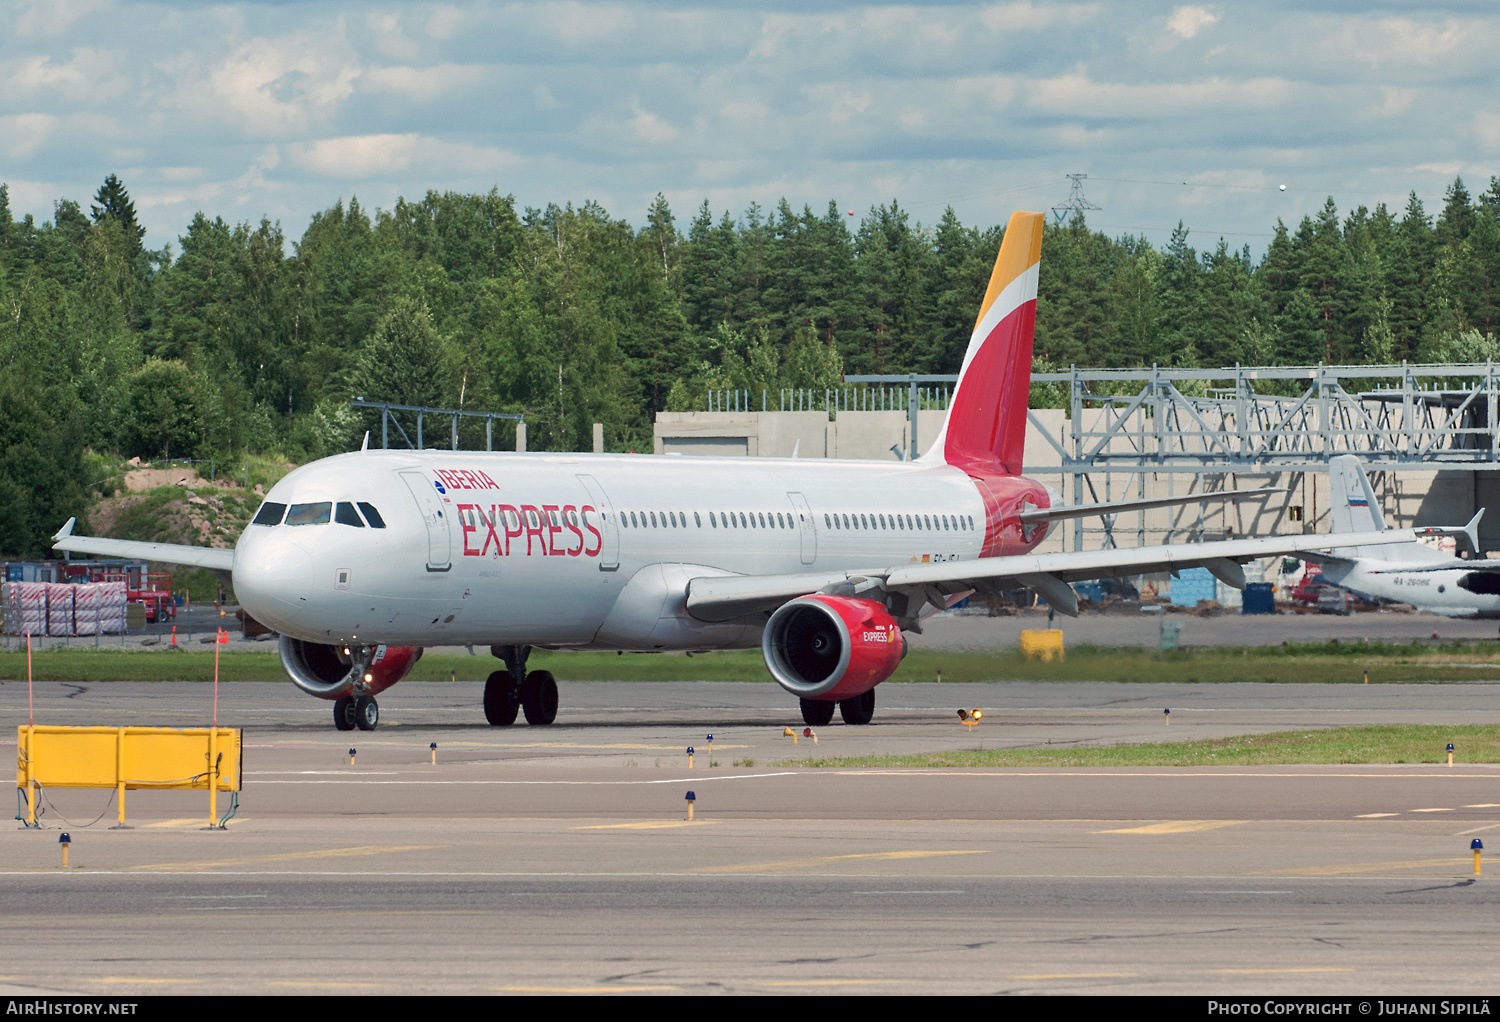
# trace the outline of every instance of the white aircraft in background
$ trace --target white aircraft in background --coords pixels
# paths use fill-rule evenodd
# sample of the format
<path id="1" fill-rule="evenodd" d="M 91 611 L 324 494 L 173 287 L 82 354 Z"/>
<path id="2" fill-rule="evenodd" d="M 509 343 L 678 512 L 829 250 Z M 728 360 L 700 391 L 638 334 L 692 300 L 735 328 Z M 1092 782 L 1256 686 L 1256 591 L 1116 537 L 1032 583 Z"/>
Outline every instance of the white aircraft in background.
<path id="1" fill-rule="evenodd" d="M 1324 580 L 1368 598 L 1408 603 L 1420 610 L 1451 617 L 1500 617 L 1500 561 L 1458 559 L 1420 542 L 1374 546 L 1352 545 L 1307 555 L 1303 558 L 1321 565 Z M 1387 530 L 1379 503 L 1359 460 L 1351 455 L 1336 457 L 1329 463 L 1331 535 L 1380 533 Z M 1474 551 L 1478 550 L 1478 524 L 1485 511 L 1480 509 L 1462 531 Z"/>
<path id="2" fill-rule="evenodd" d="M 1029 587 L 1066 615 L 1078 613 L 1072 581 L 1204 566 L 1229 585 L 1244 586 L 1243 562 L 1326 547 L 1327 537 L 1300 535 L 1098 551 L 1033 554 L 1055 520 L 1200 501 L 1202 496 L 1063 507 L 1056 491 L 1022 474 L 1043 215 L 1017 212 L 1009 222 L 942 430 L 924 457 L 907 462 L 372 450 L 331 457 L 297 469 L 276 484 L 232 551 L 71 536 L 72 520 L 55 536 L 54 549 L 209 567 L 227 573 L 245 611 L 280 634 L 280 656 L 291 681 L 312 695 L 332 700 L 339 729 L 376 727 L 376 695 L 406 674 L 427 645 L 485 644 L 506 665 L 488 676 L 482 703 L 490 724 L 552 723 L 559 707 L 556 681 L 548 671 L 525 669 L 532 648 L 653 652 L 761 648 L 771 676 L 799 701 L 808 724 L 827 724 L 837 705 L 846 724 L 866 724 L 874 714 L 874 688 L 894 673 L 907 648 L 902 634 L 969 593 Z M 1351 536 L 1360 545 L 1406 542 L 1447 529 L 1406 529 Z"/>

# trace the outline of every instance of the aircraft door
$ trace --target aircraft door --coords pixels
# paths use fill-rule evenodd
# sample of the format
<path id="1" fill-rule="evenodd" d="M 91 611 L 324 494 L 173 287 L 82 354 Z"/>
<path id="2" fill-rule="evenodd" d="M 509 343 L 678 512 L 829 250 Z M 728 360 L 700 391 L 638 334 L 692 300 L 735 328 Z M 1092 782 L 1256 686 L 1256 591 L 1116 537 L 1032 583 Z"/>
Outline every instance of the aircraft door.
<path id="1" fill-rule="evenodd" d="M 599 555 L 599 567 L 601 571 L 616 571 L 619 567 L 619 535 L 612 506 L 602 487 L 593 476 L 580 473 L 577 477 L 585 487 L 598 512 L 596 516 L 601 538 L 601 549 Z"/>
<path id="2" fill-rule="evenodd" d="M 451 569 L 450 525 L 442 495 L 421 471 L 403 471 L 398 473 L 411 492 L 423 517 L 427 531 L 429 546 L 426 568 L 430 572 L 442 572 Z"/>
<path id="3" fill-rule="evenodd" d="M 788 497 L 792 504 L 798 519 L 801 542 L 801 563 L 809 565 L 815 563 L 817 543 L 813 517 L 805 497 L 801 493 L 789 492 Z"/>

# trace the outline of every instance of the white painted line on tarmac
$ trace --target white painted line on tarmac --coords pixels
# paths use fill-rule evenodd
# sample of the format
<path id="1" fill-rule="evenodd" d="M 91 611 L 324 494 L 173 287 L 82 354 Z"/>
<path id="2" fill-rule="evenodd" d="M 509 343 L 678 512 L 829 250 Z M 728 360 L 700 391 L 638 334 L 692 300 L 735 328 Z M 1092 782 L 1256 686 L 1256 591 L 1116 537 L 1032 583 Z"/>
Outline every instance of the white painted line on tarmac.
<path id="1" fill-rule="evenodd" d="M 650 780 L 612 781 L 562 780 L 443 780 L 434 779 L 416 780 L 382 780 L 362 781 L 353 779 L 343 780 L 259 780 L 258 785 L 311 785 L 365 783 L 373 785 L 482 785 L 523 786 L 593 786 L 648 785 L 691 783 L 703 783 L 789 776 L 798 775 L 798 771 L 777 772 L 748 775 L 709 776 L 700 775 L 677 778 Z"/>
<path id="2" fill-rule="evenodd" d="M 1466 836 L 1491 830 L 1496 828 L 1500 828 L 1500 822 L 1491 824 L 1459 832 L 1453 836 Z"/>
<path id="3" fill-rule="evenodd" d="M 595 879 L 684 878 L 703 880 L 771 879 L 780 880 L 828 877 L 888 881 L 895 879 L 935 879 L 932 873 L 824 871 L 820 872 L 702 873 L 671 871 L 584 872 L 580 871 L 396 871 L 386 870 L 354 871 L 280 870 L 140 870 L 92 870 L 80 868 L 64 872 L 55 868 L 29 870 L 0 870 L 0 877 L 156 877 L 165 876 L 250 877 L 325 877 L 362 879 L 397 878 Z M 1032 881 L 1036 880 L 1077 881 L 1242 881 L 1253 878 L 1242 874 L 1110 874 L 952 873 L 940 877 L 956 881 Z M 1466 874 L 1459 872 L 1420 874 L 1286 874 L 1275 877 L 1283 882 L 1332 883 L 1406 881 L 1428 879 L 1449 879 Z"/>
<path id="4" fill-rule="evenodd" d="M 1474 779 L 1495 780 L 1495 774 L 1453 774 L 1437 769 L 1438 764 L 1423 764 L 1435 768 L 1430 772 L 1396 771 L 1377 773 L 1327 773 L 1311 770 L 1298 773 L 1234 772 L 1219 770 L 1200 772 L 1170 772 L 1175 768 L 1163 768 L 1158 771 L 1111 769 L 1082 770 L 1064 767 L 1042 770 L 1023 771 L 1004 767 L 964 771 L 939 768 L 914 768 L 873 770 L 838 770 L 826 771 L 845 776 L 881 776 L 932 777 L 979 776 L 997 778 L 1029 777 L 1078 778 L 1141 777 L 1189 779 L 1196 778 L 1235 778 L 1310 779 L 1333 778 L 1346 779 L 1423 780 L 1438 777 L 1458 779 Z M 808 768 L 807 772 L 811 773 L 827 768 Z"/>

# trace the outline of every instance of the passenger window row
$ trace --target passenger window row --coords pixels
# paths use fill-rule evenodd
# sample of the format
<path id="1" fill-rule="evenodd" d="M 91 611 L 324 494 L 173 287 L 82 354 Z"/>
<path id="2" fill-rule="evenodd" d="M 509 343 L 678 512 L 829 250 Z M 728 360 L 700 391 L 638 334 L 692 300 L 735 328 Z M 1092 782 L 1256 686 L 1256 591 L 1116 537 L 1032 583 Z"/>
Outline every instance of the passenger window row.
<path id="1" fill-rule="evenodd" d="M 826 525 L 833 529 L 936 531 L 972 531 L 974 527 L 972 516 L 943 515 L 863 514 L 846 514 L 835 513 L 824 515 Z"/>
<path id="2" fill-rule="evenodd" d="M 685 528 L 687 524 L 687 512 L 678 512 L 634 511 L 622 510 L 617 513 L 622 528 Z M 693 512 L 694 526 L 701 528 L 702 522 L 699 512 Z"/>
<path id="3" fill-rule="evenodd" d="M 944 515 L 901 515 L 824 513 L 825 526 L 831 529 L 844 529 L 920 531 L 971 531 L 975 528 L 972 516 Z M 793 514 L 778 512 L 710 512 L 707 517 L 711 528 L 795 529 L 797 525 Z M 622 511 L 618 512 L 621 528 L 682 528 L 688 525 L 686 512 Z M 703 523 L 699 512 L 693 512 L 693 525 L 701 529 Z"/>
<path id="4" fill-rule="evenodd" d="M 331 520 L 343 525 L 359 528 L 369 527 L 382 530 L 387 526 L 378 510 L 370 503 L 361 501 L 357 503 L 359 511 L 355 510 L 355 503 L 344 501 L 338 502 L 336 506 L 331 501 L 299 503 L 289 505 L 267 501 L 260 508 L 252 521 L 253 525 L 270 526 L 282 525 L 297 526 L 327 524 Z"/>

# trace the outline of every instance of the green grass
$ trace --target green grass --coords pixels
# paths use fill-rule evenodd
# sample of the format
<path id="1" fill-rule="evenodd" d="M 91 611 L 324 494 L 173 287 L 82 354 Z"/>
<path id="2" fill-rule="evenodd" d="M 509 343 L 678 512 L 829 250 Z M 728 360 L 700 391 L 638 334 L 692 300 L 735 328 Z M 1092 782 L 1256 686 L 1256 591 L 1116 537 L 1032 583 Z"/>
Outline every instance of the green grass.
<path id="1" fill-rule="evenodd" d="M 1306 764 L 1365 764 L 1446 763 L 1446 744 L 1454 743 L 1456 764 L 1500 762 L 1500 727 L 1436 725 L 1352 726 L 1312 731 L 1303 730 L 1182 742 L 1062 749 L 970 750 L 936 754 L 858 757 L 789 761 L 798 766 L 854 768 L 1090 767 L 1175 766 L 1183 767 Z M 976 737 L 983 736 L 983 724 Z"/>
<path id="2" fill-rule="evenodd" d="M 1402 644 L 1339 645 L 1307 644 L 1283 647 L 1213 648 L 1162 653 L 1143 648 L 1076 647 L 1062 662 L 1027 661 L 1013 651 L 953 653 L 913 651 L 888 683 L 935 681 L 939 670 L 945 683 L 1021 680 L 1192 683 L 1224 682 L 1361 682 L 1367 669 L 1371 683 L 1464 681 L 1500 678 L 1500 657 L 1500 643 Z M 552 671 L 559 679 L 571 681 L 769 681 L 759 650 L 744 650 L 695 655 L 538 652 L 533 654 L 528 666 Z M 37 679 L 76 681 L 133 680 L 211 680 L 212 650 L 182 635 L 185 648 L 174 653 L 161 647 L 121 650 L 106 636 L 96 652 L 89 639 L 73 639 L 70 647 L 51 649 L 58 639 L 45 640 L 49 648 L 36 650 L 33 671 Z M 417 680 L 482 680 L 500 664 L 477 646 L 477 655 L 425 655 L 410 677 Z M 282 680 L 279 659 L 270 644 L 263 650 L 226 652 L 220 678 L 227 680 Z M 23 679 L 26 670 L 24 653 L 0 653 L 0 679 Z"/>

